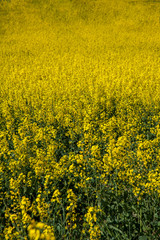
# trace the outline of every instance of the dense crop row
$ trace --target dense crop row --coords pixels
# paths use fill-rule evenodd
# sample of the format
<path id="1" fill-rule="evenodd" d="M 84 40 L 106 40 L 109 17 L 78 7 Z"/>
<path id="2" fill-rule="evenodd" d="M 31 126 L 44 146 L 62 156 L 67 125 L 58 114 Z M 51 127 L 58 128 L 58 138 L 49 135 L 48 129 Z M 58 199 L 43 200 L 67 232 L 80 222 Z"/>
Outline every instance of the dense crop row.
<path id="1" fill-rule="evenodd" d="M 158 240 L 160 236 L 160 107 L 160 74 L 159 11 L 160 7 L 159 2 L 94 0 L 87 1 L 81 0 L 58 0 L 52 1 L 32 0 L 20 1 L 16 0 L 6 1 L 2 0 L 0 4 L 0 207 L 0 238 L 9 240 L 68 239 L 140 240 L 151 239 Z"/>

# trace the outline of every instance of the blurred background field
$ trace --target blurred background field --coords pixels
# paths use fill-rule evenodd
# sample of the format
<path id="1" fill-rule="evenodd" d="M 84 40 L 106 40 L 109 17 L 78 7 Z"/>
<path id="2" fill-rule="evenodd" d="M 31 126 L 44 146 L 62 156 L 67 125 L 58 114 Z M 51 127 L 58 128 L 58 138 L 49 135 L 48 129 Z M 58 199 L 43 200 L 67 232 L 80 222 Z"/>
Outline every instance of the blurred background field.
<path id="1" fill-rule="evenodd" d="M 33 239 L 68 239 L 141 240 L 160 239 L 160 234 L 160 58 L 160 1 L 98 0 L 0 0 L 0 206 L 0 239 Z"/>

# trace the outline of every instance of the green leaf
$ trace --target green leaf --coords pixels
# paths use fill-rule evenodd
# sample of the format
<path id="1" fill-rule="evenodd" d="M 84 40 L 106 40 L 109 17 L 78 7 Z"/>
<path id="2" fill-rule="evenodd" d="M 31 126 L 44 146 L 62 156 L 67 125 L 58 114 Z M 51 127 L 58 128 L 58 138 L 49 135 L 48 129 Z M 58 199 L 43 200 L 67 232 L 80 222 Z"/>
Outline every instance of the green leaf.
<path id="1" fill-rule="evenodd" d="M 119 229 L 118 228 L 113 226 L 113 225 L 108 226 L 112 229 L 114 229 L 114 230 L 119 232 L 119 233 L 123 234 L 123 232 Z"/>
<path id="2" fill-rule="evenodd" d="M 141 236 L 140 235 L 139 240 L 148 240 L 148 237 L 146 236 Z"/>

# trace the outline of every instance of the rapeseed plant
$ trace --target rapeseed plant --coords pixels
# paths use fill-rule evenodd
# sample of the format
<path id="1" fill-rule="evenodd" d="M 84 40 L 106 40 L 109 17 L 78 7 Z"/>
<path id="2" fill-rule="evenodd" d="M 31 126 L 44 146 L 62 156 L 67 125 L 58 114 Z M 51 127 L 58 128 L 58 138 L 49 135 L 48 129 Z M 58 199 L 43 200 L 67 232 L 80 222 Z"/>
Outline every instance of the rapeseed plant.
<path id="1" fill-rule="evenodd" d="M 8 1 L 2 0 L 0 4 L 0 143 L 0 220 L 1 224 L 0 239 L 49 239 L 136 239 L 140 238 L 159 239 L 159 230 L 160 220 L 159 213 L 160 183 L 160 125 L 159 36 L 159 14 L 160 6 L 158 2 L 154 2 L 114 0 L 92 0 L 88 1 L 80 0 L 45 1 L 37 0 L 14 0 Z"/>

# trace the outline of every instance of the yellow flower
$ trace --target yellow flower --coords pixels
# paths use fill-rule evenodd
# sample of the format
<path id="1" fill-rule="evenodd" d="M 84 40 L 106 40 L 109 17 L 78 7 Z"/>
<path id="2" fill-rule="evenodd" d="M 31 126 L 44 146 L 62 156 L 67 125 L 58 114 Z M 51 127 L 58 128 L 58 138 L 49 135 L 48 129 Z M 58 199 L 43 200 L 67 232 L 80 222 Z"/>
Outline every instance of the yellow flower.
<path id="1" fill-rule="evenodd" d="M 38 229 L 30 229 L 29 232 L 29 236 L 31 240 L 38 240 L 40 236 L 40 230 Z"/>
<path id="2" fill-rule="evenodd" d="M 45 224 L 41 222 L 39 222 L 36 224 L 36 228 L 38 228 L 43 229 L 45 226 Z"/>

